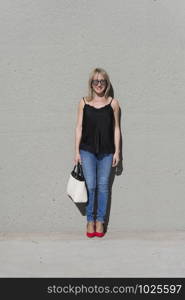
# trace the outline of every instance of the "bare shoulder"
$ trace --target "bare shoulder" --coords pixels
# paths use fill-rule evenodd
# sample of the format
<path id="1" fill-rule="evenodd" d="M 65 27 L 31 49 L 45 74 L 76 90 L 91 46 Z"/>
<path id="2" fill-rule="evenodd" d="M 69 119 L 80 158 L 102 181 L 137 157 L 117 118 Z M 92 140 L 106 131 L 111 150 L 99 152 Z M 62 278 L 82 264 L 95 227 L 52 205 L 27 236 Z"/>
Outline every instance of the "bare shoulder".
<path id="1" fill-rule="evenodd" d="M 114 110 L 119 110 L 120 106 L 119 101 L 117 98 L 113 98 L 111 104 Z"/>
<path id="2" fill-rule="evenodd" d="M 82 109 L 84 107 L 85 103 L 84 101 L 85 97 L 83 97 L 79 100 L 78 105 L 78 107 Z M 85 99 L 85 101 L 86 101 L 86 100 Z"/>

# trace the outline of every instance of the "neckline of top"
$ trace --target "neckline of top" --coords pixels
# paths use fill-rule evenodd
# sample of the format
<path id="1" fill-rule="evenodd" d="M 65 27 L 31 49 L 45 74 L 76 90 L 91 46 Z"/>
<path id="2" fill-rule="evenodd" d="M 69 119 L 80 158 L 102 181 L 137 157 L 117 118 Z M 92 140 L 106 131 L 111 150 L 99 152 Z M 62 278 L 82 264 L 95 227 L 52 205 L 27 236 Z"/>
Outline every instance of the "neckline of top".
<path id="1" fill-rule="evenodd" d="M 98 108 L 93 106 L 86 103 L 85 104 L 85 105 L 89 105 L 88 106 L 98 110 L 104 108 L 108 106 L 110 106 L 111 103 L 109 103 L 103 106 Z M 111 107 L 112 107 L 112 106 L 111 105 Z"/>
<path id="2" fill-rule="evenodd" d="M 103 106 L 98 108 L 86 103 L 85 101 L 85 105 L 89 105 L 88 106 L 93 108 L 97 110 L 104 108 L 108 106 L 111 106 L 112 109 L 111 102 L 112 104 L 113 97 L 110 102 L 107 104 Z"/>

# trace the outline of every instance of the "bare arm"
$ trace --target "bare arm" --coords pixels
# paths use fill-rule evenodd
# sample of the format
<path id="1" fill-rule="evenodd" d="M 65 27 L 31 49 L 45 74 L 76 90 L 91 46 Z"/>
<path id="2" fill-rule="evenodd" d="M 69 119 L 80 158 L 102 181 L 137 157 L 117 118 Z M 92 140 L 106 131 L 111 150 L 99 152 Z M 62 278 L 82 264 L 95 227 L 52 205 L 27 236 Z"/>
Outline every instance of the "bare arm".
<path id="1" fill-rule="evenodd" d="M 79 154 L 79 146 L 82 134 L 82 127 L 83 111 L 84 103 L 83 99 L 81 99 L 78 105 L 77 118 L 76 126 L 75 131 L 75 154 Z"/>
<path id="2" fill-rule="evenodd" d="M 114 99 L 114 106 L 113 108 L 114 112 L 115 124 L 114 137 L 115 149 L 115 153 L 120 154 L 120 133 L 119 116 L 119 109 L 120 109 L 118 100 L 116 99 Z"/>

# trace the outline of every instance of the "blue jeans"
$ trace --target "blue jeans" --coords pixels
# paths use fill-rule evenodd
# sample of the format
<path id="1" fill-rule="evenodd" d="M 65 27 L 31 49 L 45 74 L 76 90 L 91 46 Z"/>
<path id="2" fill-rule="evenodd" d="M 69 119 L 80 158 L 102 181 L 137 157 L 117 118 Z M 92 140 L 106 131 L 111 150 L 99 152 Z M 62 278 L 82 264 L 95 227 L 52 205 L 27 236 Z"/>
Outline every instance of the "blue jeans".
<path id="1" fill-rule="evenodd" d="M 80 152 L 82 168 L 86 184 L 88 195 L 88 201 L 86 207 L 87 222 L 94 221 L 94 207 L 96 187 L 97 187 L 97 203 L 98 205 L 96 219 L 98 221 L 104 222 L 104 216 L 105 218 L 108 197 L 109 189 L 109 178 L 111 170 L 113 157 L 113 153 L 107 154 L 95 154 L 90 152 L 86 150 L 80 149 Z"/>

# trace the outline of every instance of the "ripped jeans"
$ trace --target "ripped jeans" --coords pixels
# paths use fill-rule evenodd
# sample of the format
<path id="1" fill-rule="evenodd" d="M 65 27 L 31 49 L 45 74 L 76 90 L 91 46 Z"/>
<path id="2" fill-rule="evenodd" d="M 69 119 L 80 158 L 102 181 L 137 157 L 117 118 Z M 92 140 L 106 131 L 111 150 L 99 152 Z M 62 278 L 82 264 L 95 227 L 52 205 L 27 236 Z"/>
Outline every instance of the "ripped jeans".
<path id="1" fill-rule="evenodd" d="M 95 154 L 90 152 L 86 150 L 80 149 L 80 152 L 82 168 L 86 184 L 88 195 L 88 201 L 86 207 L 87 222 L 94 221 L 95 216 L 94 211 L 95 193 L 97 187 L 97 205 L 98 203 L 96 219 L 98 221 L 104 222 L 106 212 L 108 196 L 109 192 L 109 180 L 112 164 L 113 157 L 113 153 L 107 154 Z"/>

